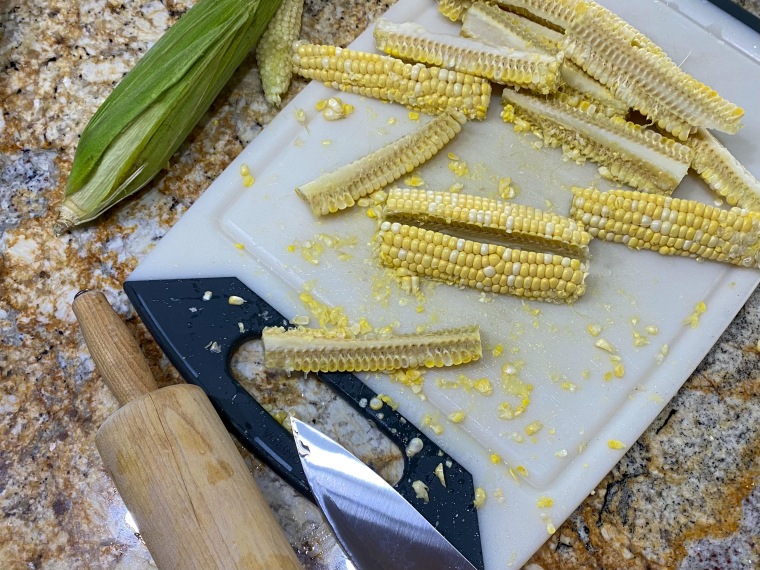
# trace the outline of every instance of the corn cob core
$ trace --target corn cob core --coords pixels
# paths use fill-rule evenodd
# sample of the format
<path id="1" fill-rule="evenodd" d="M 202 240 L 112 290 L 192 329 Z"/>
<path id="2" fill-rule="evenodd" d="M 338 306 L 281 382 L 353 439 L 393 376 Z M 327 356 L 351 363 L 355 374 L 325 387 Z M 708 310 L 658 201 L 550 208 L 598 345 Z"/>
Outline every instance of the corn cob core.
<path id="1" fill-rule="evenodd" d="M 572 202 L 570 215 L 583 224 L 591 235 L 599 239 L 626 244 L 629 248 L 654 250 L 663 255 L 676 255 L 723 262 L 746 267 L 760 267 L 760 213 L 737 208 L 726 210 L 696 201 L 623 190 L 604 192 L 594 189 L 573 188 L 574 197 Z"/>
<path id="2" fill-rule="evenodd" d="M 292 59 L 294 72 L 304 77 L 317 80 L 332 88 L 401 104 L 413 110 L 428 114 L 439 114 L 449 108 L 458 109 L 469 119 L 481 119 L 485 118 L 491 95 L 491 84 L 486 80 L 472 75 L 424 65 L 406 63 L 399 59 L 382 55 L 345 49 L 336 46 L 312 44 L 297 42 Z"/>
<path id="3" fill-rule="evenodd" d="M 585 292 L 585 278 L 588 272 L 586 253 L 589 236 L 571 220 L 527 207 L 466 195 L 398 188 L 389 191 L 377 237 L 378 251 L 381 262 L 401 274 L 425 276 L 452 284 L 498 293 L 506 293 L 530 299 L 572 303 Z M 537 246 L 538 251 L 524 249 L 523 246 Z M 472 239 L 462 238 L 461 233 L 472 235 Z M 449 231 L 436 231 L 437 227 Z"/>
<path id="4" fill-rule="evenodd" d="M 518 50 L 486 44 L 467 38 L 430 32 L 420 25 L 412 22 L 397 24 L 381 19 L 375 24 L 374 35 L 377 48 L 392 56 L 437 66 L 489 79 L 497 83 L 521 87 L 544 94 L 556 91 L 560 83 L 560 68 L 564 57 L 563 53 L 549 54 L 543 52 Z"/>
<path id="5" fill-rule="evenodd" d="M 505 104 L 502 116 L 505 121 L 515 123 L 516 130 L 532 130 L 548 145 L 554 147 L 562 146 L 566 156 L 579 161 L 589 159 L 599 164 L 602 176 L 649 192 L 667 194 L 671 193 L 687 173 L 692 154 L 688 147 L 618 116 L 611 117 L 597 111 L 593 104 L 561 94 L 550 99 L 531 96 L 504 89 L 501 96 Z"/>
<path id="6" fill-rule="evenodd" d="M 760 211 L 760 182 L 706 129 L 700 128 L 686 143 L 694 151 L 691 166 L 714 192 L 725 198 L 729 205 Z"/>
<path id="7" fill-rule="evenodd" d="M 283 0 L 257 45 L 256 56 L 266 101 L 279 107 L 281 102 L 281 96 L 287 91 L 290 84 L 292 69 L 290 61 L 293 42 L 297 41 L 301 27 L 301 22 L 304 0 Z"/>
<path id="8" fill-rule="evenodd" d="M 344 371 L 348 372 L 394 370 L 421 367 L 429 368 L 456 365 L 476 360 L 482 356 L 482 350 L 479 327 L 475 325 L 433 332 L 413 334 L 370 334 L 360 337 L 347 336 L 344 330 L 322 329 L 267 327 L 262 332 L 265 366 L 270 369 L 279 369 L 287 371 L 322 372 Z"/>
<path id="9" fill-rule="evenodd" d="M 433 156 L 461 131 L 462 126 L 466 121 L 465 115 L 456 110 L 448 110 L 434 118 L 422 127 L 378 150 L 332 172 L 324 174 L 315 180 L 296 188 L 297 195 L 307 201 L 316 215 L 324 215 L 350 207 L 361 197 L 380 189 L 415 169 Z"/>

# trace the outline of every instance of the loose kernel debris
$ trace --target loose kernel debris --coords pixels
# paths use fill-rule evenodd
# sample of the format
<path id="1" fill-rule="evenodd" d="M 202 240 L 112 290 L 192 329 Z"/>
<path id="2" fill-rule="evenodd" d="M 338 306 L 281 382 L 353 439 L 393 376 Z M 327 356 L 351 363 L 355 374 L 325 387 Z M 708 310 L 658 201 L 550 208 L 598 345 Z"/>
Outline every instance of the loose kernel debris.
<path id="1" fill-rule="evenodd" d="M 609 448 L 617 450 L 626 448 L 626 445 L 622 442 L 618 440 L 614 439 L 610 439 L 607 443 Z"/>
<path id="2" fill-rule="evenodd" d="M 653 336 L 657 335 L 659 331 L 658 327 L 653 325 L 649 325 L 645 328 L 645 332 L 650 335 Z"/>
<path id="3" fill-rule="evenodd" d="M 573 392 L 577 391 L 577 386 L 574 382 L 566 381 L 561 384 L 561 388 L 566 391 Z"/>
<path id="4" fill-rule="evenodd" d="M 496 464 L 497 465 L 502 463 L 502 459 L 500 455 L 493 453 L 495 454 L 491 454 L 489 458 L 492 464 Z"/>
<path id="5" fill-rule="evenodd" d="M 234 295 L 233 295 L 229 297 L 228 302 L 231 305 L 237 305 L 235 306 L 243 305 L 246 301 L 242 298 L 238 296 Z"/>
<path id="6" fill-rule="evenodd" d="M 408 118 L 413 121 L 419 121 L 420 119 L 420 115 L 419 113 L 414 111 L 410 111 L 408 114 Z"/>
<path id="7" fill-rule="evenodd" d="M 419 480 L 417 480 L 412 483 L 412 487 L 414 490 L 417 498 L 422 500 L 426 503 L 429 502 L 428 488 L 429 487 Z"/>
<path id="8" fill-rule="evenodd" d="M 343 102 L 339 97 L 330 97 L 330 98 L 317 101 L 315 105 L 315 109 L 321 112 L 325 120 L 329 121 L 333 121 L 345 118 L 354 112 L 354 106 Z"/>
<path id="9" fill-rule="evenodd" d="M 633 343 L 635 347 L 645 346 L 649 344 L 649 338 L 646 336 L 641 334 L 634 330 L 633 333 L 634 340 Z"/>
<path id="10" fill-rule="evenodd" d="M 212 296 L 212 291 L 205 291 L 202 298 L 204 301 L 208 301 L 211 300 Z"/>
<path id="11" fill-rule="evenodd" d="M 221 352 L 221 348 L 217 341 L 210 341 L 204 348 L 208 350 L 213 353 L 219 353 Z"/>
<path id="12" fill-rule="evenodd" d="M 555 457 L 562 458 L 566 457 L 568 454 L 568 453 L 566 449 L 561 449 L 555 453 Z"/>
<path id="13" fill-rule="evenodd" d="M 453 423 L 457 424 L 463 422 L 466 417 L 466 413 L 462 410 L 458 410 L 448 415 L 448 419 Z"/>
<path id="14" fill-rule="evenodd" d="M 446 487 L 446 484 L 443 464 L 439 463 L 436 467 L 434 471 L 435 474 L 441 483 L 443 487 Z"/>
<path id="15" fill-rule="evenodd" d="M 241 176 L 245 177 L 250 175 L 250 170 L 247 164 L 242 164 L 240 167 L 239 171 Z"/>
<path id="16" fill-rule="evenodd" d="M 498 184 L 498 193 L 501 198 L 505 200 L 511 200 L 515 198 L 518 193 L 516 188 L 512 184 L 512 180 L 510 177 L 507 177 L 499 179 Z"/>
<path id="17" fill-rule="evenodd" d="M 241 250 L 241 251 L 245 249 L 245 248 L 244 244 L 240 243 L 236 243 L 232 245 L 237 249 Z"/>
<path id="18" fill-rule="evenodd" d="M 518 361 L 513 363 L 505 363 L 502 367 L 501 378 L 503 387 L 506 393 L 519 398 L 520 402 L 515 407 L 508 401 L 503 402 L 498 406 L 499 418 L 507 420 L 513 419 L 522 415 L 530 404 L 530 394 L 533 389 L 533 385 L 524 382 L 518 377 L 519 371 L 522 367 L 522 361 Z"/>
<path id="19" fill-rule="evenodd" d="M 418 369 L 403 369 L 395 371 L 391 374 L 391 380 L 409 387 L 414 394 L 420 394 L 423 387 L 423 373 Z"/>
<path id="20" fill-rule="evenodd" d="M 423 418 L 422 423 L 423 427 L 428 427 L 431 431 L 437 435 L 441 435 L 444 430 L 443 428 L 433 416 L 426 414 Z"/>
<path id="21" fill-rule="evenodd" d="M 553 506 L 554 502 L 552 498 L 547 496 L 540 496 L 537 502 L 537 507 L 540 508 L 549 508 Z"/>
<path id="22" fill-rule="evenodd" d="M 699 321 L 702 314 L 707 311 L 707 305 L 701 301 L 696 304 L 693 313 L 686 318 L 683 322 L 686 325 L 688 325 L 692 328 L 697 328 L 699 325 Z"/>
<path id="23" fill-rule="evenodd" d="M 594 344 L 596 347 L 601 349 L 611 354 L 617 353 L 616 349 L 610 342 L 603 338 L 599 338 Z"/>
<path id="24" fill-rule="evenodd" d="M 414 437 L 409 443 L 405 451 L 406 455 L 411 458 L 418 453 L 423 449 L 423 443 L 421 439 Z"/>
<path id="25" fill-rule="evenodd" d="M 465 161 L 456 159 L 458 160 L 453 160 L 448 163 L 449 170 L 459 177 L 466 176 L 469 174 L 469 169 L 467 164 Z"/>
<path id="26" fill-rule="evenodd" d="M 535 435 L 537 433 L 543 428 L 543 424 L 537 420 L 525 426 L 525 433 L 529 436 Z"/>
<path id="27" fill-rule="evenodd" d="M 659 353 L 655 356 L 655 359 L 658 364 L 662 364 L 669 353 L 669 346 L 668 344 L 664 344 L 660 349 Z"/>
<path id="28" fill-rule="evenodd" d="M 497 502 L 501 503 L 505 500 L 503 488 L 497 488 L 492 492 L 493 497 L 497 500 Z"/>
<path id="29" fill-rule="evenodd" d="M 299 122 L 306 130 L 308 134 L 309 132 L 307 121 L 307 117 L 304 109 L 298 107 L 295 111 L 295 118 L 297 122 Z"/>
<path id="30" fill-rule="evenodd" d="M 373 410 L 377 411 L 381 409 L 383 405 L 383 403 L 381 399 L 377 397 L 373 397 L 369 402 L 369 407 Z"/>
<path id="31" fill-rule="evenodd" d="M 475 490 L 475 495 L 474 499 L 473 504 L 476 509 L 480 509 L 485 503 L 486 499 L 486 494 L 484 489 L 478 486 Z"/>
<path id="32" fill-rule="evenodd" d="M 586 328 L 587 332 L 593 337 L 598 337 L 598 336 L 601 332 L 602 328 L 600 325 L 592 323 L 593 324 L 589 324 Z"/>
<path id="33" fill-rule="evenodd" d="M 493 357 L 498 357 L 502 355 L 504 351 L 504 348 L 502 344 L 498 344 L 493 348 L 492 353 Z"/>
<path id="34" fill-rule="evenodd" d="M 298 315 L 293 317 L 290 321 L 291 324 L 297 325 L 304 326 L 308 325 L 310 321 L 310 317 L 307 315 Z"/>

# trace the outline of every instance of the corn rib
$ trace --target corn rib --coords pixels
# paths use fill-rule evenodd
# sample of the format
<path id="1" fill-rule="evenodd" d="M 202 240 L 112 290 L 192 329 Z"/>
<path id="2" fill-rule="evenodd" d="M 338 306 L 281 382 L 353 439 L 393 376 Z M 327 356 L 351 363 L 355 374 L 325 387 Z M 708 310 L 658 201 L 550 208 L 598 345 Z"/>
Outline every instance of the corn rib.
<path id="1" fill-rule="evenodd" d="M 497 83 L 515 86 L 546 94 L 556 91 L 560 83 L 560 68 L 564 57 L 562 53 L 548 54 L 543 52 L 519 50 L 487 44 L 468 38 L 430 32 L 422 26 L 411 22 L 396 24 L 381 18 L 375 25 L 374 36 L 378 49 L 392 56 L 445 68 L 489 79 Z"/>
<path id="2" fill-rule="evenodd" d="M 587 245 L 590 237 L 580 226 L 571 220 L 528 207 L 467 195 L 398 188 L 389 191 L 377 237 L 378 253 L 382 264 L 395 270 L 397 274 L 423 276 L 460 286 L 465 286 L 484 291 L 510 294 L 528 299 L 572 303 L 585 293 L 585 279 L 588 273 Z"/>
<path id="3" fill-rule="evenodd" d="M 385 146 L 374 152 L 336 170 L 322 175 L 315 180 L 296 188 L 297 194 L 308 203 L 315 215 L 325 215 L 353 206 L 356 200 L 386 186 L 414 169 L 429 159 L 459 133 L 466 120 L 463 114 L 455 110 L 449 110 L 434 118 L 424 126 Z"/>
<path id="4" fill-rule="evenodd" d="M 630 249 L 649 249 L 664 255 L 678 255 L 704 260 L 711 260 L 752 268 L 760 268 L 760 213 L 734 207 L 726 210 L 696 201 L 625 190 L 602 192 L 596 189 L 573 188 L 574 197 L 572 202 L 570 215 L 585 226 L 590 234 L 598 239 L 626 244 Z"/>
<path id="5" fill-rule="evenodd" d="M 504 89 L 502 96 L 504 103 L 503 120 L 515 123 L 516 130 L 531 130 L 541 137 L 544 143 L 553 147 L 562 146 L 566 156 L 579 161 L 589 159 L 600 165 L 599 171 L 602 176 L 649 192 L 665 194 L 671 193 L 687 173 L 692 154 L 688 147 L 666 137 L 628 121 L 621 117 L 609 117 L 597 111 L 594 105 L 560 94 L 550 99 L 531 96 Z"/>
<path id="6" fill-rule="evenodd" d="M 379 371 L 423 367 L 427 368 L 457 365 L 477 360 L 483 355 L 479 329 L 477 325 L 417 334 L 369 334 L 359 337 L 348 335 L 343 330 L 323 329 L 268 327 L 262 331 L 265 366 L 270 369 L 310 372 L 336 372 Z"/>

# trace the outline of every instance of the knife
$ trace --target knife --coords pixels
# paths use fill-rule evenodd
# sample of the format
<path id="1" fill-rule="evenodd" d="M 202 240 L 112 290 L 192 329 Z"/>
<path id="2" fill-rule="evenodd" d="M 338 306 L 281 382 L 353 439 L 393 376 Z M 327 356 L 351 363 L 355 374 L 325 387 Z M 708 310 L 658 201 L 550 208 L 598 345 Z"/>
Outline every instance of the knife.
<path id="1" fill-rule="evenodd" d="M 474 566 L 431 525 L 428 521 L 382 478 L 340 445 L 312 426 L 292 417 L 290 423 L 301 463 L 313 494 L 343 547 L 360 570 L 426 569 L 447 570 L 475 570 Z"/>

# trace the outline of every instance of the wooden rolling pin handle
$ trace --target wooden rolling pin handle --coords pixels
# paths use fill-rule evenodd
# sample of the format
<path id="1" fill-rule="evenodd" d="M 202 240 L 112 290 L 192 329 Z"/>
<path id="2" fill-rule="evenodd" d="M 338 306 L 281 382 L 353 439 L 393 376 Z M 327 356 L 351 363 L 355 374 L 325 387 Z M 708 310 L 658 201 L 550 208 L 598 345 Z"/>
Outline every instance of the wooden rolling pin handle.
<path id="1" fill-rule="evenodd" d="M 301 569 L 300 563 L 250 474 L 226 429 L 204 392 L 198 387 L 184 384 L 153 390 L 155 382 L 134 339 L 101 293 L 87 292 L 75 297 L 74 309 L 96 363 L 108 385 L 117 387 L 119 400 L 127 402 L 106 420 L 96 435 L 97 448 L 159 569 L 240 570 Z"/>

